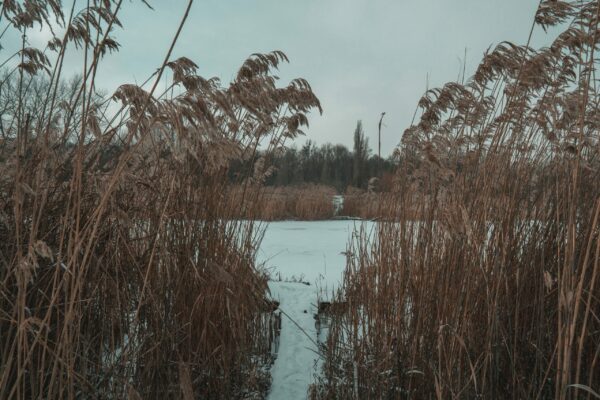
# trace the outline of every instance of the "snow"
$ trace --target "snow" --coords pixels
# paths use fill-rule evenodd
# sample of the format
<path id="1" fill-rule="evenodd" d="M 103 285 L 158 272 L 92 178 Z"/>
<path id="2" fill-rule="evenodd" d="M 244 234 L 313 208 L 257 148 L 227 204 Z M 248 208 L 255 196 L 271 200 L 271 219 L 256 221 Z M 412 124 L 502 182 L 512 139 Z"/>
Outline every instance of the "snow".
<path id="1" fill-rule="evenodd" d="M 356 221 L 317 221 L 313 222 L 295 221 L 271 222 L 267 228 L 258 255 L 258 262 L 264 262 L 271 271 L 273 278 L 283 280 L 269 282 L 271 296 L 280 302 L 280 309 L 283 315 L 278 355 L 271 370 L 273 380 L 269 400 L 283 400 L 306 399 L 308 389 L 318 368 L 317 337 L 314 315 L 316 311 L 317 298 L 327 298 L 341 282 L 346 261 L 344 251 L 354 229 L 363 223 L 369 224 L 367 228 L 373 223 Z M 286 280 L 301 280 L 306 283 L 286 282 Z"/>
<path id="2" fill-rule="evenodd" d="M 340 284 L 345 266 L 346 259 L 343 253 L 356 225 L 357 229 L 362 223 L 372 227 L 373 222 L 367 222 L 348 220 L 329 220 L 327 221 L 290 221 L 272 222 L 268 225 L 258 253 L 258 262 L 265 262 L 268 267 L 272 269 L 272 276 L 276 281 L 280 275 L 282 280 L 289 280 L 293 278 L 301 278 L 312 285 L 318 284 L 327 284 L 330 289 Z"/>
<path id="3" fill-rule="evenodd" d="M 300 283 L 272 282 L 269 284 L 273 297 L 281 302 L 280 307 L 283 313 L 278 355 L 271 370 L 272 376 L 272 385 L 269 399 L 277 400 L 296 399 L 306 399 L 308 387 L 312 380 L 316 359 L 316 345 L 312 342 L 316 339 L 315 322 L 313 316 L 315 312 L 314 301 L 314 288 Z M 291 321 L 290 317 L 301 326 L 302 330 Z"/>

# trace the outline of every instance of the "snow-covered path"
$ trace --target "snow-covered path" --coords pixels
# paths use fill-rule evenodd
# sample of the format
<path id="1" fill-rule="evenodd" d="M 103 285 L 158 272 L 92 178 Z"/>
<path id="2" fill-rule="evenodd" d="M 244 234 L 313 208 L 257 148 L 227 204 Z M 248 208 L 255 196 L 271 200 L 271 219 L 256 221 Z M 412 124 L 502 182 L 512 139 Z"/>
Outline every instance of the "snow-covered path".
<path id="1" fill-rule="evenodd" d="M 269 223 L 262 242 L 258 256 L 258 262 L 265 262 L 272 271 L 272 276 L 284 280 L 300 277 L 311 285 L 293 282 L 269 282 L 272 297 L 280 302 L 280 309 L 293 319 L 283 314 L 278 356 L 271 370 L 273 380 L 269 400 L 287 400 L 306 399 L 309 385 L 313 382 L 313 375 L 317 373 L 316 364 L 318 358 L 314 342 L 317 338 L 314 318 L 317 296 L 328 297 L 341 281 L 345 263 L 344 251 L 354 227 L 362 223 L 355 221 L 318 221 L 314 222 L 294 221 L 283 221 Z"/>
<path id="2" fill-rule="evenodd" d="M 316 348 L 312 340 L 316 339 L 315 323 L 313 316 L 315 312 L 314 304 L 315 300 L 314 286 L 308 286 L 301 283 L 285 282 L 270 282 L 269 286 L 274 299 L 280 301 L 280 309 L 285 313 L 282 317 L 282 324 L 278 355 L 272 368 L 272 384 L 269 399 L 306 399 L 308 385 L 313 381 L 313 373 L 315 372 Z M 290 316 L 295 323 L 291 321 Z"/>

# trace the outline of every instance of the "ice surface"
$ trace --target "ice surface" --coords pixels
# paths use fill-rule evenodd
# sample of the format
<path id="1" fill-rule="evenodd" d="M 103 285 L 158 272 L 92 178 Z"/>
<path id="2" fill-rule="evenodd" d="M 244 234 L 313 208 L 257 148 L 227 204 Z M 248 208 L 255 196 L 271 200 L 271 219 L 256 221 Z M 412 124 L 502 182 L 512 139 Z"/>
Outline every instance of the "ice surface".
<path id="1" fill-rule="evenodd" d="M 313 222 L 295 221 L 271 222 L 267 228 L 258 255 L 258 262 L 265 262 L 272 271 L 272 275 L 275 279 L 290 280 L 293 276 L 311 284 L 271 281 L 269 286 L 273 298 L 278 300 L 283 313 L 279 352 L 271 371 L 273 380 L 271 391 L 269 396 L 269 400 L 285 400 L 306 399 L 308 387 L 313 381 L 313 375 L 317 372 L 315 367 L 318 357 L 315 342 L 317 338 L 314 317 L 316 311 L 317 293 L 318 288 L 327 289 L 321 296 L 325 296 L 337 287 L 341 281 L 346 259 L 344 253 L 354 227 L 366 222 L 354 221 L 319 221 Z M 373 223 L 366 223 L 369 230 Z"/>
<path id="2" fill-rule="evenodd" d="M 314 285 L 319 279 L 331 286 L 337 285 L 341 280 L 346 261 L 344 253 L 354 227 L 358 227 L 362 224 L 372 227 L 372 222 L 340 220 L 331 220 L 327 221 L 291 221 L 271 222 L 268 226 L 258 253 L 258 262 L 266 262 L 267 266 L 273 269 L 273 276 L 276 280 L 280 273 L 282 280 L 303 276 L 304 280 Z"/>
<path id="3" fill-rule="evenodd" d="M 315 321 L 313 317 L 315 311 L 314 304 L 314 288 L 300 283 L 273 282 L 269 284 L 273 297 L 281 302 L 280 308 L 286 315 L 282 315 L 282 322 L 278 355 L 271 370 L 272 376 L 272 384 L 269 399 L 280 400 L 306 399 L 308 387 L 313 380 L 313 375 L 315 371 L 316 353 L 316 346 L 312 341 L 316 340 Z M 292 318 L 302 329 L 295 325 L 288 317 Z"/>

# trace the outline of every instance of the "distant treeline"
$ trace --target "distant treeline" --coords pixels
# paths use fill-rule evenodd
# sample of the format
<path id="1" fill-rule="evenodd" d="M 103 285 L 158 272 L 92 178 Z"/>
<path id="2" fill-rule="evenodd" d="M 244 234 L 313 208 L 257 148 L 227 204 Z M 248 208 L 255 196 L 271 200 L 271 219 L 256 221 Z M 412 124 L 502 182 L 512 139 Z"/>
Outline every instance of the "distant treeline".
<path id="1" fill-rule="evenodd" d="M 331 186 L 342 192 L 349 186 L 367 189 L 369 179 L 375 177 L 380 178 L 393 171 L 395 164 L 391 157 L 385 159 L 372 154 L 368 141 L 364 134 L 361 121 L 358 121 L 354 136 L 354 147 L 351 151 L 345 145 L 327 143 L 320 146 L 308 139 L 302 147 L 291 146 L 278 155 L 270 155 L 269 164 L 274 167 L 273 173 L 266 179 L 265 184 L 271 186 L 280 186 L 299 185 L 307 183 L 321 184 Z M 239 161 L 231 170 L 232 178 L 238 176 L 245 171 L 252 171 L 251 165 L 252 161 Z M 255 161 L 259 159 L 260 155 L 254 158 Z"/>

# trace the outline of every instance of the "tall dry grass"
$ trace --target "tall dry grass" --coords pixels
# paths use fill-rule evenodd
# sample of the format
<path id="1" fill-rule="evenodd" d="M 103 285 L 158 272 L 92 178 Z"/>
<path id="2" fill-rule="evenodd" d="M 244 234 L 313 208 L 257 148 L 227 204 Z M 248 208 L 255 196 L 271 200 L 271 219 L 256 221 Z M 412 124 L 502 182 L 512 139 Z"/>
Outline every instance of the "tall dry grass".
<path id="1" fill-rule="evenodd" d="M 296 186 L 272 187 L 255 186 L 246 189 L 235 186 L 230 188 L 226 196 L 232 204 L 238 204 L 244 195 L 248 197 L 250 190 L 252 198 L 256 199 L 252 208 L 238 208 L 237 219 L 251 219 L 265 221 L 296 220 L 325 220 L 333 218 L 335 214 L 333 199 L 337 192 L 333 187 L 311 184 L 305 184 Z"/>
<path id="2" fill-rule="evenodd" d="M 268 387 L 269 305 L 265 300 L 266 276 L 255 268 L 254 260 L 260 227 L 251 221 L 233 221 L 238 207 L 254 208 L 252 195 L 234 204 L 222 200 L 229 165 L 233 159 L 256 157 L 258 147 L 266 140 L 272 150 L 300 133 L 308 111 L 320 105 L 306 82 L 299 79 L 279 88 L 271 71 L 287 58 L 283 53 L 257 54 L 246 60 L 229 86 L 198 76 L 195 64 L 187 58 L 169 59 L 192 4 L 190 0 L 163 63 L 144 85 L 123 84 L 111 97 L 100 96 L 96 76 L 102 68 L 101 60 L 120 47 L 113 36 L 115 26 L 124 26 L 118 18 L 122 1 L 73 2 L 64 8 L 58 1 L 1 2 L 2 32 L 16 32 L 23 37 L 22 48 L 3 64 L 7 69 L 0 84 L 3 114 L 0 147 L 0 398 L 15 399 L 84 398 L 132 399 L 195 398 L 260 398 Z M 52 22 L 54 37 L 45 49 L 28 48 L 27 34 Z M 67 85 L 63 71 L 68 53 L 81 57 L 80 78 Z M 260 180 L 268 165 L 244 176 L 243 186 Z M 168 79 L 167 91 L 157 90 Z"/>
<path id="3" fill-rule="evenodd" d="M 383 221 L 388 220 L 396 220 L 400 217 L 396 202 L 397 196 L 394 192 L 369 192 L 355 189 L 353 190 L 347 190 L 343 200 L 343 205 L 340 214 L 341 216 L 357 218 L 368 220 Z M 418 218 L 415 212 L 412 218 Z M 404 216 L 406 216 L 410 213 L 405 213 Z M 414 206 L 410 209 L 414 210 Z"/>
<path id="4" fill-rule="evenodd" d="M 400 218 L 394 222 L 378 224 L 374 233 L 357 231 L 350 247 L 341 300 L 347 302 L 347 312 L 332 322 L 325 352 L 324 374 L 311 389 L 312 398 L 434 398 L 593 399 L 600 393 L 600 190 L 599 179 L 600 164 L 598 110 L 600 103 L 596 77 L 600 1 L 565 2 L 543 0 L 534 21 L 545 28 L 563 22 L 567 25 L 548 48 L 536 49 L 504 42 L 486 54 L 471 81 L 451 84 L 428 91 L 419 104 L 422 113 L 419 121 L 404 133 L 396 199 L 391 205 Z M 419 219 L 412 218 L 411 209 L 418 209 Z"/>

